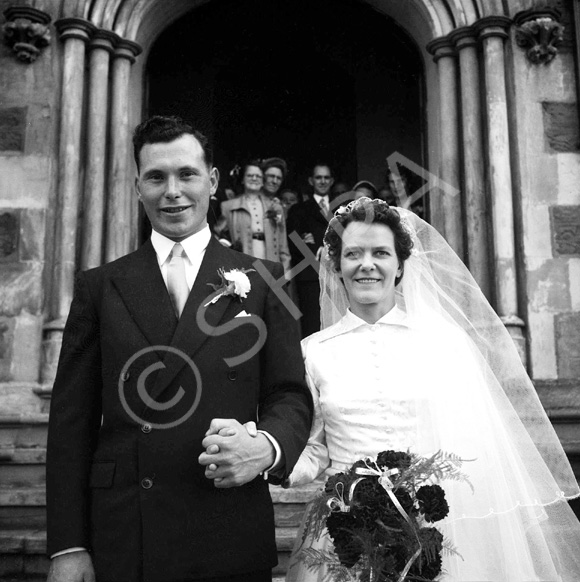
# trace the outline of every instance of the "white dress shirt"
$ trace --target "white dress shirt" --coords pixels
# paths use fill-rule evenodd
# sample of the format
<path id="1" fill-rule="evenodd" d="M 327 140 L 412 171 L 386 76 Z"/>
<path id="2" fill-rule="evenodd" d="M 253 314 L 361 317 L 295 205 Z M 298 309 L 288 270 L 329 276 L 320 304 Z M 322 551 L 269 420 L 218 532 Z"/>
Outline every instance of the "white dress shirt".
<path id="1" fill-rule="evenodd" d="M 180 242 L 184 250 L 184 259 L 186 279 L 189 290 L 192 288 L 196 278 L 207 247 L 211 238 L 211 231 L 207 225 L 205 228 L 181 241 Z M 167 275 L 168 265 L 171 260 L 171 255 L 173 248 L 176 243 L 172 240 L 154 230 L 151 235 L 151 242 L 155 250 L 163 279 L 167 287 Z"/>
<path id="2" fill-rule="evenodd" d="M 315 192 L 313 196 L 317 204 L 320 206 L 322 200 L 324 200 L 326 204 L 326 208 L 330 210 L 329 199 L 329 195 L 321 196 L 317 194 Z"/>

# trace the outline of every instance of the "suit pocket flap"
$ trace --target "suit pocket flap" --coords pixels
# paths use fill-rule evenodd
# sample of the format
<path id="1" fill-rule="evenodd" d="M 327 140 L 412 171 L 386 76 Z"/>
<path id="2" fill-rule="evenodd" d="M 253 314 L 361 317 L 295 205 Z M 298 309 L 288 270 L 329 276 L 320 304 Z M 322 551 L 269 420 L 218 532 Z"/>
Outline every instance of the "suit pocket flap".
<path id="1" fill-rule="evenodd" d="M 92 465 L 90 474 L 89 485 L 92 488 L 108 488 L 112 486 L 115 472 L 116 464 L 114 461 L 106 461 L 104 462 L 94 462 Z"/>

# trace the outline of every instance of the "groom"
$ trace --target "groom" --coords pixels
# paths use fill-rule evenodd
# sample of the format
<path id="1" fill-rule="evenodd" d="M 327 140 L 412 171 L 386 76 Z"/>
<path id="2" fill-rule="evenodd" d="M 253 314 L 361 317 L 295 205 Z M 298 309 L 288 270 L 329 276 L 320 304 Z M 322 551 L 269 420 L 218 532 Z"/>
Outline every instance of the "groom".
<path id="1" fill-rule="evenodd" d="M 65 331 L 50 413 L 47 460 L 48 552 L 52 560 L 48 582 L 106 582 L 267 581 L 276 562 L 273 511 L 266 478 L 278 483 L 289 475 L 308 438 L 313 406 L 306 387 L 297 324 L 261 276 L 252 269 L 253 258 L 222 247 L 211 235 L 206 220 L 210 198 L 217 190 L 218 176 L 206 138 L 178 118 L 157 117 L 147 120 L 135 130 L 136 192 L 153 228 L 151 239 L 135 252 L 109 264 L 80 274 Z M 281 264 L 263 262 L 276 281 L 284 276 Z M 254 438 L 245 429 L 254 420 L 259 432 Z M 229 278 L 238 281 L 226 287 Z"/>

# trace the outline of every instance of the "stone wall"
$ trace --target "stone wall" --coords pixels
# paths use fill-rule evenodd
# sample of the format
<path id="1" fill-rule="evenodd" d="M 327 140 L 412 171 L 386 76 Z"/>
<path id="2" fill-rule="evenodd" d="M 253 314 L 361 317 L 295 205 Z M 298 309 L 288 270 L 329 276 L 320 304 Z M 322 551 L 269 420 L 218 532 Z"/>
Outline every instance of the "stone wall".
<path id="1" fill-rule="evenodd" d="M 54 208 L 56 177 L 56 137 L 58 113 L 60 70 L 57 55 L 58 45 L 53 32 L 51 44 L 42 50 L 37 60 L 29 64 L 18 60 L 11 48 L 4 43 L 0 42 L 0 85 L 2 89 L 0 100 L 0 384 L 10 382 L 37 382 L 39 373 L 44 305 L 48 291 L 45 261 L 50 256 L 52 219 Z M 2 0 L 0 4 L 0 13 L 16 3 Z M 46 2 L 46 12 L 51 13 L 50 2 Z"/>
<path id="2" fill-rule="evenodd" d="M 571 15 L 566 10 L 572 3 L 561 2 L 562 20 L 567 27 L 564 44 L 560 48 L 558 56 L 548 64 L 533 64 L 519 47 L 513 46 L 513 81 L 515 100 L 512 109 L 516 127 L 518 182 L 522 233 L 520 261 L 524 268 L 522 303 L 527 313 L 530 372 L 535 380 L 579 380 L 580 373 L 580 234 L 580 141 L 574 57 L 570 40 L 573 34 Z"/>

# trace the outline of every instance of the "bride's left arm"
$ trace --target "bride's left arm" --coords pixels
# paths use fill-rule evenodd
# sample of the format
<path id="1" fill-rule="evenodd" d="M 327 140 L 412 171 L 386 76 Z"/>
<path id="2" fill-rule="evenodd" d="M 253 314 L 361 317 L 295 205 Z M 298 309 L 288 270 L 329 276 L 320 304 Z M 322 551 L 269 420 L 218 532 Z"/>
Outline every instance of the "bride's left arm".
<path id="1" fill-rule="evenodd" d="M 326 442 L 325 427 L 320 404 L 319 391 L 313 379 L 306 366 L 306 380 L 312 395 L 314 407 L 314 415 L 313 422 L 309 438 L 306 446 L 290 475 L 284 483 L 284 487 L 292 487 L 309 483 L 321 474 L 330 464 L 329 456 Z"/>

